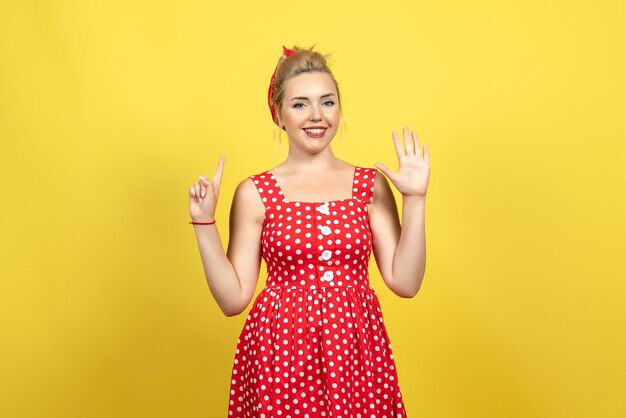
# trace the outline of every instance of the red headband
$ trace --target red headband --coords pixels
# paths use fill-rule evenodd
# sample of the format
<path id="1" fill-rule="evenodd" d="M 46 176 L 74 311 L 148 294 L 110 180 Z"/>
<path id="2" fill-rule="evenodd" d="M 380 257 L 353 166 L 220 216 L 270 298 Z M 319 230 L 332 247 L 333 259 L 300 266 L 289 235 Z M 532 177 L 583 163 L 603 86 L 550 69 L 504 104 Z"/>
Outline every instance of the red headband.
<path id="1" fill-rule="evenodd" d="M 272 116 L 274 123 L 278 125 L 278 120 L 276 114 L 276 110 L 274 105 L 272 102 L 272 97 L 274 89 L 274 85 L 277 73 L 278 66 L 282 60 L 294 54 L 296 52 L 283 46 L 284 53 L 281 58 L 281 59 L 277 65 L 270 82 L 268 93 L 268 103 Z"/>

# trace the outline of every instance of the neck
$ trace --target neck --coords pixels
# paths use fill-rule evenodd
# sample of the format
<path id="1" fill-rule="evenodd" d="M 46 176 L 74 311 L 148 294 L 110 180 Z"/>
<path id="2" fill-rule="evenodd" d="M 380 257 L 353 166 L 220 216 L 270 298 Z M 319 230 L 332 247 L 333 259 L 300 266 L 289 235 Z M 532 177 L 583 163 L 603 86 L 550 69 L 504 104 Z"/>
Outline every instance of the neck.
<path id="1" fill-rule="evenodd" d="M 296 150 L 295 147 L 290 147 L 287 159 L 281 164 L 287 171 L 293 171 L 297 166 L 297 171 L 311 172 L 330 169 L 336 166 L 337 159 L 334 155 L 329 145 L 326 149 L 319 153 L 313 154 L 304 152 L 301 150 Z"/>

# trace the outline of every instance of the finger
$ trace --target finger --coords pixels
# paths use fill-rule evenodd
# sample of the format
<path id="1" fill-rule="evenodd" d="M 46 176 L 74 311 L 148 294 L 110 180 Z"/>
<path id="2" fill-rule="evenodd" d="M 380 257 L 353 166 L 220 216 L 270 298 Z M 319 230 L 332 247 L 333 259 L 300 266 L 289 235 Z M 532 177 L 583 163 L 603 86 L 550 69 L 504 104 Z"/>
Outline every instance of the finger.
<path id="1" fill-rule="evenodd" d="M 412 132 L 412 138 L 414 142 L 415 146 L 415 151 L 416 155 L 422 155 L 422 151 L 421 146 L 418 139 L 417 134 L 414 132 Z"/>
<path id="2" fill-rule="evenodd" d="M 200 195 L 203 199 L 206 195 L 207 193 L 208 183 L 207 185 L 208 182 L 204 176 L 199 176 L 200 178 L 200 187 L 201 195 Z"/>
<path id="3" fill-rule="evenodd" d="M 401 143 L 395 130 L 392 130 L 392 135 L 394 142 L 395 147 L 397 154 L 399 160 L 401 156 L 402 156 L 406 154 L 404 148 Z"/>
<path id="4" fill-rule="evenodd" d="M 215 174 L 213 179 L 215 184 L 219 186 L 220 185 L 223 171 L 224 163 L 225 158 L 224 155 L 221 155 L 218 162 L 218 166 Z"/>
<path id="5" fill-rule="evenodd" d="M 196 193 L 195 185 L 193 185 L 190 187 L 189 194 L 189 198 L 195 200 L 193 201 L 198 202 L 198 199 Z"/>
<path id="6" fill-rule="evenodd" d="M 197 202 L 200 202 L 200 198 L 201 194 L 200 189 L 200 183 L 198 182 L 197 181 L 194 185 L 194 187 L 196 199 Z"/>
<path id="7" fill-rule="evenodd" d="M 430 163 L 430 160 L 428 147 L 425 143 L 424 145 L 424 160 Z"/>
<path id="8" fill-rule="evenodd" d="M 218 196 L 220 188 L 222 177 L 224 165 L 225 157 L 224 155 L 221 155 L 219 160 L 218 162 L 218 166 L 216 172 L 214 176 L 212 185 L 214 190 L 215 196 Z"/>
<path id="9" fill-rule="evenodd" d="M 406 126 L 403 128 L 403 132 L 404 142 L 405 146 L 407 155 L 414 154 L 415 154 L 415 149 L 412 141 L 409 134 L 409 130 Z"/>

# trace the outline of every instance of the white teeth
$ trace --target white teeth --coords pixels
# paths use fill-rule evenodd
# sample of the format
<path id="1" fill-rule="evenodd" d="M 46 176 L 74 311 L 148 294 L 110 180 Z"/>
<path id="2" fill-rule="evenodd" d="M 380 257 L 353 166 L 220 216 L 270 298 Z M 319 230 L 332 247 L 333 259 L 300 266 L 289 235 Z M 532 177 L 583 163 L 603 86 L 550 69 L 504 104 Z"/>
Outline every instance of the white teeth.
<path id="1" fill-rule="evenodd" d="M 324 129 L 305 129 L 305 131 L 316 135 L 321 134 L 326 130 Z"/>

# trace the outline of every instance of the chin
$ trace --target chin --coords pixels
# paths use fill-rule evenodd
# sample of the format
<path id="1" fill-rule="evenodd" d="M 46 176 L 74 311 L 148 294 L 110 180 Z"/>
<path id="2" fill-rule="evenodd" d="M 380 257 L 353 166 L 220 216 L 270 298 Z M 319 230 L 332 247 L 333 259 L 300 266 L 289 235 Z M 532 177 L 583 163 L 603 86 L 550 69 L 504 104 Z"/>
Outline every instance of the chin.
<path id="1" fill-rule="evenodd" d="M 322 143 L 311 144 L 311 143 L 304 144 L 304 145 L 303 149 L 307 152 L 311 154 L 317 154 L 323 151 L 330 146 L 331 141 L 326 142 L 326 141 Z"/>

